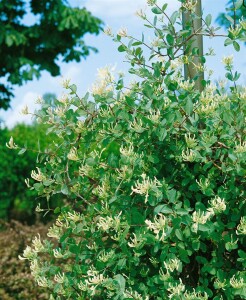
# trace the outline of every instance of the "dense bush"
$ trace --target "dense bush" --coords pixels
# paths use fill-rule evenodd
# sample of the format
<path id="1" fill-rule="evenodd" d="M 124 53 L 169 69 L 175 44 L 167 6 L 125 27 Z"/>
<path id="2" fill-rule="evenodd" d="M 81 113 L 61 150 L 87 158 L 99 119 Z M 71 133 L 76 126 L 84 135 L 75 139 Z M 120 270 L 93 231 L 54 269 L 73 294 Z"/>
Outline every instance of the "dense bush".
<path id="1" fill-rule="evenodd" d="M 203 81 L 204 88 L 201 93 L 194 88 L 194 81 L 199 79 L 199 72 L 205 69 L 205 57 L 201 57 L 201 63 L 197 66 L 197 77 L 188 81 L 183 78 L 182 71 L 183 64 L 191 63 L 198 52 L 192 48 L 192 41 L 195 36 L 191 27 L 181 28 L 181 10 L 189 10 L 195 19 L 192 1 L 187 1 L 180 10 L 169 17 L 165 13 L 166 5 L 159 7 L 156 1 L 147 1 L 155 15 L 153 22 L 148 19 L 142 10 L 137 13 L 154 32 L 155 39 L 149 46 L 144 37 L 140 40 L 130 37 L 125 29 L 121 29 L 114 39 L 120 43 L 119 51 L 126 52 L 131 66 L 129 72 L 139 78 L 126 89 L 122 75 L 116 81 L 109 67 L 99 70 L 99 78 L 93 87 L 91 93 L 81 98 L 77 95 L 76 86 L 65 80 L 64 85 L 68 92 L 67 96 L 57 100 L 53 109 L 44 104 L 41 110 L 36 112 L 38 122 L 49 125 L 49 132 L 55 133 L 61 140 L 51 152 L 40 156 L 40 165 L 32 172 L 29 184 L 40 195 L 52 200 L 53 195 L 60 193 L 66 196 L 67 204 L 54 212 L 59 214 L 55 224 L 48 231 L 49 240 L 42 241 L 38 236 L 25 250 L 21 259 L 30 260 L 32 274 L 39 286 L 47 288 L 52 294 L 51 299 L 217 299 L 242 299 L 246 297 L 245 280 L 245 254 L 243 247 L 246 230 L 245 203 L 245 110 L 246 88 L 237 86 L 239 74 L 233 71 L 233 60 L 230 56 L 223 59 L 225 65 L 228 90 L 224 86 L 224 81 L 214 84 L 208 79 Z M 245 39 L 245 28 L 239 24 L 236 33 L 232 27 L 228 37 L 237 50 L 236 38 Z M 215 36 L 214 30 L 211 26 L 211 15 L 203 19 L 203 34 Z M 19 146 L 11 139 L 7 147 L 15 149 Z M 186 44 L 186 56 L 180 51 Z M 104 31 L 112 35 L 110 28 Z M 122 42 L 128 37 L 129 43 Z M 39 211 L 43 210 L 43 206 L 38 206 Z"/>
<path id="2" fill-rule="evenodd" d="M 47 126 L 40 124 L 24 125 L 26 124 L 18 124 L 13 129 L 3 128 L 0 131 L 0 150 L 1 154 L 0 157 L 0 218 L 8 220 L 11 219 L 15 219 L 31 223 L 35 221 L 34 211 L 38 203 L 36 199 L 37 196 L 35 192 L 26 189 L 25 179 L 29 177 L 31 172 L 35 167 L 37 160 L 37 153 L 40 151 L 45 151 L 52 146 L 54 136 L 46 135 Z M 9 151 L 6 147 L 6 142 L 8 142 L 11 136 L 15 136 L 16 141 L 19 145 L 23 145 L 23 149 L 36 149 L 37 152 L 20 150 L 20 155 L 16 155 L 16 153 Z"/>

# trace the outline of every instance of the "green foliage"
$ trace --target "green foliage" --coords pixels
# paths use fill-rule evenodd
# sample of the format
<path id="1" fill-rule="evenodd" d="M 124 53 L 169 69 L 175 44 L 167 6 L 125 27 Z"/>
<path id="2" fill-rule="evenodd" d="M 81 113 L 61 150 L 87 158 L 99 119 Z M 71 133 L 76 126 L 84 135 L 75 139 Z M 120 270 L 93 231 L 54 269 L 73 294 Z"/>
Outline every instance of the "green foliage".
<path id="1" fill-rule="evenodd" d="M 0 219 L 7 219 L 12 218 L 31 223 L 36 219 L 33 213 L 37 205 L 36 194 L 32 191 L 26 189 L 25 179 L 29 177 L 31 171 L 35 168 L 37 161 L 37 153 L 45 150 L 52 146 L 53 140 L 55 140 L 54 135 L 46 135 L 47 126 L 38 124 L 30 125 L 19 124 L 10 130 L 6 128 L 1 129 L 0 134 L 0 150 L 1 154 L 0 159 Z M 16 142 L 21 146 L 18 154 L 11 152 L 6 148 L 6 142 L 8 142 L 11 136 L 16 136 Z M 29 151 L 25 151 L 28 149 L 36 149 L 37 152 Z"/>
<path id="2" fill-rule="evenodd" d="M 227 13 L 220 13 L 217 19 L 217 22 L 221 25 L 226 28 L 230 28 L 230 33 L 228 38 L 225 42 L 225 46 L 232 44 L 237 52 L 241 49 L 240 48 L 239 44 L 234 40 L 237 39 L 243 42 L 246 42 L 246 37 L 245 35 L 238 38 L 238 37 L 240 33 L 240 26 L 241 28 L 242 26 L 245 31 L 246 25 L 246 20 L 244 19 L 246 15 L 246 5 L 245 1 L 241 0 L 231 0 L 228 2 L 228 6 L 226 9 Z"/>
<path id="3" fill-rule="evenodd" d="M 0 108 L 8 109 L 10 100 L 13 96 L 12 90 L 14 85 L 21 85 L 25 82 L 31 80 L 35 77 L 39 78 L 42 70 L 48 71 L 52 76 L 56 76 L 60 74 L 60 70 L 57 59 L 61 56 L 64 62 L 77 61 L 88 56 L 91 50 L 95 51 L 96 49 L 85 44 L 83 37 L 87 33 L 94 34 L 98 34 L 101 28 L 102 22 L 93 16 L 84 8 L 70 7 L 66 1 L 62 0 L 41 0 L 37 1 L 7 0 L 1 0 L 0 5 L 0 56 L 5 58 L 0 61 L 0 77 L 6 79 L 8 84 L 0 83 Z M 28 9 L 32 11 L 28 13 L 28 17 L 33 16 L 36 22 L 32 25 L 27 25 L 25 21 Z"/>
<path id="4" fill-rule="evenodd" d="M 141 10 L 137 13 L 154 32 L 156 38 L 151 44 L 128 36 L 126 30 L 122 30 L 113 38 L 121 45 L 119 50 L 126 53 L 131 66 L 129 70 L 136 80 L 127 88 L 121 75 L 116 80 L 109 67 L 99 70 L 99 78 L 93 87 L 91 95 L 87 94 L 83 97 L 77 96 L 76 87 L 65 80 L 64 85 L 68 92 L 67 96 L 54 102 L 53 108 L 46 104 L 37 113 L 38 121 L 49 126 L 49 132 L 57 135 L 61 140 L 52 151 L 43 156 L 43 164 L 31 173 L 30 187 L 40 195 L 51 198 L 57 193 L 65 196 L 68 204 L 54 210 L 58 215 L 56 222 L 48 231 L 48 240 L 42 241 L 37 237 L 26 249 L 20 259 L 30 260 L 32 274 L 39 286 L 47 288 L 51 293 L 51 299 L 131 299 L 157 300 L 166 299 L 241 299 L 246 297 L 245 254 L 243 247 L 246 230 L 245 203 L 245 160 L 246 150 L 245 131 L 246 87 L 237 88 L 238 73 L 234 73 L 232 57 L 225 57 L 226 76 L 230 89 L 226 90 L 222 83 L 216 87 L 208 77 L 204 82 L 204 89 L 201 94 L 194 87 L 194 81 L 185 81 L 182 74 L 182 66 L 192 61 L 196 53 L 189 44 L 195 36 L 190 28 L 182 29 L 181 10 L 187 9 L 195 19 L 192 1 L 168 18 L 165 12 L 166 6 L 159 7 L 155 0 L 147 2 L 153 6 L 154 20 L 149 20 Z M 214 31 L 210 27 L 210 17 L 206 17 L 202 33 L 214 35 Z M 12 138 L 7 147 L 20 150 Z M 188 48 L 185 56 L 179 52 L 185 44 Z M 202 66 L 196 65 L 198 73 Z"/>

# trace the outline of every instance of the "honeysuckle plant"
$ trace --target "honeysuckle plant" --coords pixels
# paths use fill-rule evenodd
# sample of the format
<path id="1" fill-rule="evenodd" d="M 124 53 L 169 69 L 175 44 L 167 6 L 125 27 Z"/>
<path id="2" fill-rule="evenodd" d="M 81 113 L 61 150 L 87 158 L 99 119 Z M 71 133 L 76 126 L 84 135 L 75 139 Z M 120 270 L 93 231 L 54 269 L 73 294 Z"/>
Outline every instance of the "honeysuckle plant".
<path id="1" fill-rule="evenodd" d="M 49 228 L 47 240 L 42 241 L 38 236 L 25 250 L 20 259 L 29 261 L 32 274 L 37 284 L 50 290 L 51 299 L 157 299 L 242 299 L 246 297 L 245 252 L 243 248 L 246 230 L 245 205 L 245 164 L 246 152 L 245 127 L 246 87 L 236 85 L 240 75 L 233 70 L 233 57 L 224 57 L 225 79 L 214 84 L 210 78 L 211 73 L 208 69 L 201 93 L 194 88 L 194 81 L 199 79 L 199 72 L 206 69 L 205 56 L 213 53 L 212 48 L 201 60 L 201 64 L 193 66 L 197 69 L 197 78 L 184 80 L 182 67 L 191 62 L 198 51 L 192 49 L 192 40 L 196 35 L 191 28 L 182 29 L 181 14 L 183 9 L 193 13 L 194 1 L 187 1 L 169 17 L 166 13 L 167 4 L 161 6 L 155 1 L 147 1 L 154 16 L 152 21 L 143 10 L 136 12 L 154 34 L 154 40 L 149 44 L 143 36 L 139 39 L 129 36 L 126 29 L 121 29 L 115 36 L 110 28 L 104 29 L 119 45 L 119 51 L 126 52 L 134 82 L 126 86 L 123 74 L 115 74 L 110 66 L 100 70 L 97 81 L 86 95 L 81 98 L 77 93 L 77 87 L 68 80 L 64 80 L 65 95 L 55 101 L 54 108 L 44 103 L 41 109 L 34 113 L 37 121 L 49 125 L 49 131 L 58 136 L 56 142 L 39 155 L 39 164 L 27 181 L 28 186 L 50 202 L 56 193 L 64 195 L 64 206 L 55 208 L 56 222 Z M 201 33 L 212 37 L 216 35 L 209 16 L 203 17 L 203 28 Z M 12 149 L 22 149 L 11 139 L 7 146 Z M 245 38 L 245 28 L 240 27 L 237 38 Z M 37 206 L 37 211 L 42 212 L 50 208 Z M 184 44 L 188 50 L 183 55 Z"/>

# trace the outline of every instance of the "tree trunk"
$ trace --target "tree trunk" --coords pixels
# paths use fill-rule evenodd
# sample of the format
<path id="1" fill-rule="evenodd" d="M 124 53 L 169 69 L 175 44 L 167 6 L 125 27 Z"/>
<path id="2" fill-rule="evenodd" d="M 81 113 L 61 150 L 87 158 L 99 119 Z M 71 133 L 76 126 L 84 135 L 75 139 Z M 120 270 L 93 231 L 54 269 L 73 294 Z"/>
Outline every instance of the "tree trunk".
<path id="1" fill-rule="evenodd" d="M 195 35 L 192 39 L 192 46 L 190 51 L 195 48 L 198 48 L 198 54 L 194 56 L 192 62 L 189 63 L 184 65 L 184 75 L 186 80 L 191 79 L 195 79 L 195 88 L 200 91 L 202 91 L 203 90 L 202 81 L 204 78 L 204 72 L 199 71 L 193 66 L 196 65 L 202 64 L 203 50 L 203 36 L 200 34 L 197 35 Z M 195 14 L 199 17 L 195 19 L 193 17 L 193 20 L 190 12 L 183 12 L 182 18 L 183 20 L 183 29 L 185 29 L 186 25 L 189 24 L 192 26 L 192 33 L 196 32 L 200 33 L 202 26 L 202 18 L 201 20 L 202 13 L 202 9 L 201 0 L 197 0 L 197 3 L 195 9 Z M 186 49 L 186 44 L 184 47 L 184 54 L 187 54 Z"/>

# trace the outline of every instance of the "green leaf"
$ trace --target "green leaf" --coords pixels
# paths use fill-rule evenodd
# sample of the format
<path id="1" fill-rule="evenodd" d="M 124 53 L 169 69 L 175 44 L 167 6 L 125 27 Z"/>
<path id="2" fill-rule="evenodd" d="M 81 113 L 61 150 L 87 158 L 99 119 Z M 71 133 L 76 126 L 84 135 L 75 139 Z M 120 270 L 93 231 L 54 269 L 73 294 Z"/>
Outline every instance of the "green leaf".
<path id="1" fill-rule="evenodd" d="M 191 98 L 188 98 L 186 103 L 185 110 L 188 115 L 192 115 L 191 114 L 193 111 L 193 103 Z"/>
<path id="2" fill-rule="evenodd" d="M 244 1 L 245 0 L 237 0 L 234 5 L 235 9 L 235 12 L 237 10 L 243 5 Z"/>
<path id="3" fill-rule="evenodd" d="M 77 90 L 77 86 L 74 84 L 73 84 L 69 87 L 71 91 L 73 94 L 76 94 Z"/>
<path id="4" fill-rule="evenodd" d="M 208 27 L 209 25 L 210 27 L 212 19 L 212 15 L 210 14 L 208 14 L 205 19 L 205 21 Z"/>
<path id="5" fill-rule="evenodd" d="M 56 214 L 60 213 L 61 209 L 60 211 L 60 207 L 56 207 L 54 211 L 55 215 Z"/>
<path id="6" fill-rule="evenodd" d="M 232 24 L 234 24 L 234 21 L 232 17 L 228 15 L 224 14 L 226 15 L 224 15 L 227 20 Z"/>
<path id="7" fill-rule="evenodd" d="M 68 195 L 69 193 L 69 191 L 67 185 L 63 184 L 65 185 L 62 185 L 61 189 L 61 193 L 65 195 Z"/>
<path id="8" fill-rule="evenodd" d="M 22 148 L 18 153 L 18 155 L 21 155 L 25 153 L 26 152 L 26 148 Z"/>
<path id="9" fill-rule="evenodd" d="M 168 5 L 166 2 L 162 7 L 162 8 L 163 13 L 166 9 Z"/>
<path id="10" fill-rule="evenodd" d="M 125 45 L 121 45 L 118 47 L 118 51 L 121 52 L 125 52 L 127 48 Z"/>
<path id="11" fill-rule="evenodd" d="M 234 49 L 238 52 L 240 51 L 240 47 L 239 43 L 238 43 L 235 41 L 233 41 L 233 45 Z"/>
<path id="12" fill-rule="evenodd" d="M 159 206 L 155 207 L 154 212 L 154 214 L 162 213 L 166 214 L 170 214 L 174 212 L 173 211 L 170 207 L 167 206 L 169 205 L 164 205 L 164 204 L 162 205 L 157 205 Z"/>
<path id="13" fill-rule="evenodd" d="M 158 132 L 157 131 L 157 135 L 159 139 L 159 141 L 163 141 L 165 138 L 167 134 L 167 132 L 165 128 L 160 128 Z"/>
<path id="14" fill-rule="evenodd" d="M 162 14 L 162 12 L 160 8 L 154 7 L 150 10 L 155 14 Z"/>
<path id="15" fill-rule="evenodd" d="M 114 276 L 114 280 L 118 283 L 121 294 L 124 293 L 125 289 L 126 280 L 125 279 L 121 274 L 118 274 Z"/>
<path id="16" fill-rule="evenodd" d="M 231 45 L 233 42 L 233 40 L 229 38 L 227 38 L 224 43 L 225 46 Z"/>
<path id="17" fill-rule="evenodd" d="M 174 43 L 174 38 L 171 34 L 167 34 L 166 39 L 169 45 L 173 45 Z"/>
<path id="18" fill-rule="evenodd" d="M 175 232 L 176 237 L 180 240 L 183 241 L 184 240 L 182 231 L 180 229 L 176 229 Z"/>

